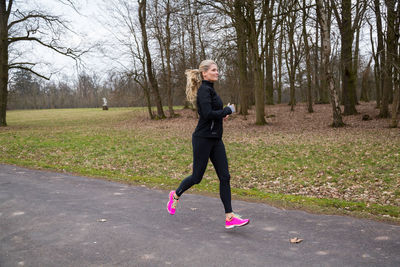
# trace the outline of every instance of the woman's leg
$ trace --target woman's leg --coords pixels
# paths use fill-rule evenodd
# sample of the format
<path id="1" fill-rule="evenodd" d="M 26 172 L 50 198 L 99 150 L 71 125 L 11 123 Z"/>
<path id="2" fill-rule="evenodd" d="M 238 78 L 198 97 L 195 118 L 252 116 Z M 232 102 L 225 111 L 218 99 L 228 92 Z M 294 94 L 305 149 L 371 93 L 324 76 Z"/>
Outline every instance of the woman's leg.
<path id="1" fill-rule="evenodd" d="M 207 166 L 211 150 L 216 140 L 206 138 L 196 137 L 192 137 L 193 155 L 193 170 L 192 174 L 184 179 L 179 186 L 176 191 L 176 195 L 179 197 L 187 190 L 195 184 L 197 184 L 201 182 L 203 176 Z"/>
<path id="2" fill-rule="evenodd" d="M 224 205 L 225 213 L 232 213 L 231 199 L 230 176 L 228 168 L 228 163 L 224 144 L 222 140 L 218 140 L 217 142 L 211 151 L 210 158 L 213 164 L 217 174 L 220 181 L 220 197 Z"/>

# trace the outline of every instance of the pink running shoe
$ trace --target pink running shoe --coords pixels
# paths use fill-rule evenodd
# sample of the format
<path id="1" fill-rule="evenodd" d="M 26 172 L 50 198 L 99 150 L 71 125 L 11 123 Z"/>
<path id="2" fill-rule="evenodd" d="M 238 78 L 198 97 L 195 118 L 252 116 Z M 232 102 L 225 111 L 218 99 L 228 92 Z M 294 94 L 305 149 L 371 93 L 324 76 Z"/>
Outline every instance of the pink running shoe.
<path id="1" fill-rule="evenodd" d="M 171 191 L 169 194 L 169 200 L 167 204 L 167 209 L 170 214 L 173 215 L 175 214 L 176 208 L 179 201 L 179 199 L 175 199 L 174 195 L 175 193 L 175 191 Z"/>
<path id="2" fill-rule="evenodd" d="M 242 219 L 239 215 L 235 214 L 234 214 L 230 221 L 226 221 L 225 224 L 225 228 L 227 229 L 231 229 L 231 228 L 243 226 L 248 224 L 251 221 L 248 219 Z"/>

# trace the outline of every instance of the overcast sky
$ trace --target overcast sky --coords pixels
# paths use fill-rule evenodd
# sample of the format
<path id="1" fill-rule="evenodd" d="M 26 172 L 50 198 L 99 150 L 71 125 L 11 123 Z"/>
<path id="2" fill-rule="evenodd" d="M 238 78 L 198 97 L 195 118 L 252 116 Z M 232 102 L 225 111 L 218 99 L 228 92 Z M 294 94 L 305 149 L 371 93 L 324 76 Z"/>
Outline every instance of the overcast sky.
<path id="1" fill-rule="evenodd" d="M 56 0 L 30 0 L 28 4 L 24 4 L 22 0 L 16 2 L 14 9 L 19 8 L 23 9 L 34 8 L 48 13 L 54 15 L 60 15 L 68 24 L 74 32 L 70 32 L 62 36 L 63 39 L 67 46 L 75 47 L 78 46 L 87 48 L 104 41 L 109 33 L 106 29 L 99 21 L 101 13 L 102 0 L 83 0 L 77 1 L 77 9 L 79 13 L 72 8 L 61 3 Z M 37 69 L 46 74 L 57 72 L 50 77 L 53 80 L 63 79 L 63 75 L 73 79 L 77 76 L 77 69 L 76 62 L 72 59 L 61 55 L 46 48 L 31 44 L 28 42 L 23 42 L 21 47 L 25 51 L 24 56 L 28 59 L 35 62 L 43 62 L 48 63 L 37 66 Z M 82 57 L 86 73 L 90 73 L 95 72 L 100 75 L 104 75 L 112 67 L 113 62 L 96 49 L 92 49 L 92 52 Z"/>
<path id="2" fill-rule="evenodd" d="M 104 21 L 107 14 L 105 6 L 111 4 L 105 0 L 75 0 L 79 13 L 72 8 L 63 4 L 58 0 L 28 0 L 15 0 L 14 11 L 17 7 L 25 10 L 32 9 L 40 10 L 55 15 L 61 15 L 69 24 L 71 28 L 76 33 L 69 33 L 63 36 L 66 44 L 72 46 L 90 47 L 97 43 L 104 43 L 112 39 L 110 30 L 106 29 Z M 57 74 L 52 74 L 52 80 L 56 80 L 62 79 L 66 76 L 75 81 L 77 74 L 77 68 L 74 60 L 51 51 L 45 48 L 37 46 L 32 47 L 32 45 L 25 42 L 23 47 L 26 52 L 25 57 L 31 61 L 38 62 L 48 62 L 47 66 L 43 64 L 37 67 L 43 73 L 48 74 L 57 71 Z M 104 78 L 113 68 L 117 68 L 121 66 L 97 49 L 93 49 L 91 53 L 89 53 L 82 57 L 85 70 L 88 74 L 96 73 L 100 79 Z M 369 32 L 364 28 L 361 41 L 361 46 L 362 54 L 368 54 L 370 49 Z M 106 55 L 110 55 L 117 56 L 122 53 L 122 47 L 114 44 L 111 50 L 109 48 Z M 117 33 L 116 27 L 111 29 Z M 107 50 L 107 45 L 102 48 Z"/>

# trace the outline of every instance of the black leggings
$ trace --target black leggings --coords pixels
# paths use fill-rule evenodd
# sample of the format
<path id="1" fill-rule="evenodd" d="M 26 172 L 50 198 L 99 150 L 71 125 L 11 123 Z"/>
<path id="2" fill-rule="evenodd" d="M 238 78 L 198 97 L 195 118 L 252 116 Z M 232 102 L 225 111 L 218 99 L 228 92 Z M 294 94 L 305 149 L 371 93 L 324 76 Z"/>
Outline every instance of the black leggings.
<path id="1" fill-rule="evenodd" d="M 199 184 L 202 179 L 208 163 L 208 159 L 210 158 L 220 181 L 220 197 L 223 203 L 226 213 L 232 212 L 231 201 L 230 176 L 228 168 L 228 163 L 224 144 L 222 139 L 206 138 L 192 136 L 193 156 L 193 173 L 183 180 L 176 191 L 176 195 L 180 196 L 187 190 L 195 184 Z"/>

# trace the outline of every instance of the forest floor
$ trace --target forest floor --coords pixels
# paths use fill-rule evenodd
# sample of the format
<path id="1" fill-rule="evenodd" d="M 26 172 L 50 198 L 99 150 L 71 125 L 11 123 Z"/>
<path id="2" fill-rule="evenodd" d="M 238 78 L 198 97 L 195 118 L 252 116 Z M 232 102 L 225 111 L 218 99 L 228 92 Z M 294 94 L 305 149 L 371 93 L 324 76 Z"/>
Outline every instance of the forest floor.
<path id="1" fill-rule="evenodd" d="M 347 127 L 331 128 L 332 114 L 330 105 L 314 105 L 314 113 L 308 113 L 304 103 L 297 104 L 293 113 L 287 104 L 266 106 L 267 126 L 256 126 L 254 110 L 245 118 L 239 115 L 232 115 L 224 122 L 224 139 L 230 167 L 233 197 L 264 202 L 284 208 L 299 208 L 315 212 L 347 214 L 396 222 L 400 222 L 400 129 L 388 128 L 389 120 L 377 118 L 378 111 L 374 102 L 357 105 L 358 115 L 343 117 Z M 191 110 L 176 109 L 177 117 L 163 120 L 149 120 L 147 110 L 140 108 L 111 108 L 108 112 L 98 109 L 81 109 L 9 111 L 7 115 L 9 126 L 0 130 L 0 162 L 35 168 L 69 172 L 163 189 L 173 189 L 191 172 L 192 164 L 191 135 L 197 123 L 196 113 Z M 218 196 L 218 180 L 210 162 L 202 183 L 190 190 L 203 194 Z M 366 121 L 361 119 L 366 113 L 373 119 Z"/>

